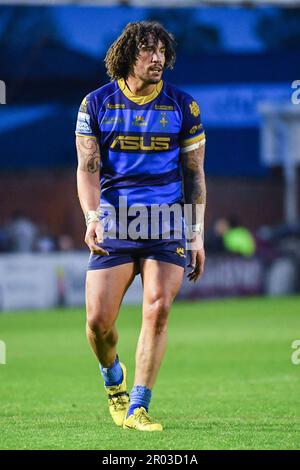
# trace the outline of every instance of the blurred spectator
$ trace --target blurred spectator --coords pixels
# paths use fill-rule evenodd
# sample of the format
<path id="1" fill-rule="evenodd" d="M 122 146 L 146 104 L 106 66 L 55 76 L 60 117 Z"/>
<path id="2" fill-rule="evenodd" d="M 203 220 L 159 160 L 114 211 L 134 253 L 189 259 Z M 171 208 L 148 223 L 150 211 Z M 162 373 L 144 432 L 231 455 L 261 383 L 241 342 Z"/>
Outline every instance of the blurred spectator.
<path id="1" fill-rule="evenodd" d="M 229 218 L 227 226 L 223 222 L 223 240 L 224 246 L 227 251 L 241 255 L 246 257 L 254 255 L 256 247 L 254 238 L 250 231 L 246 228 L 241 226 L 237 218 L 233 216 Z"/>
<path id="2" fill-rule="evenodd" d="M 61 251 L 70 251 L 74 250 L 74 242 L 71 236 L 66 234 L 63 234 L 58 237 L 58 250 Z"/>
<path id="3" fill-rule="evenodd" d="M 4 227 L 0 226 L 0 252 L 3 252 L 8 251 L 9 245 L 9 241 L 6 229 Z"/>
<path id="4" fill-rule="evenodd" d="M 45 224 L 40 227 L 40 232 L 38 238 L 36 242 L 36 246 L 35 247 L 38 252 L 42 252 L 45 253 L 54 251 L 57 249 L 56 244 L 54 239 L 49 232 L 48 228 Z"/>
<path id="5" fill-rule="evenodd" d="M 221 218 L 215 221 L 212 229 L 207 231 L 205 234 L 205 248 L 207 252 L 217 253 L 224 252 L 225 250 L 223 242 L 223 234 L 224 230 L 228 225 L 226 219 L 222 218 Z M 224 225 L 225 223 L 225 227 L 223 227 Z"/>
<path id="6" fill-rule="evenodd" d="M 241 225 L 235 215 L 228 218 L 222 217 L 216 220 L 212 232 L 208 234 L 206 241 L 206 246 L 208 251 L 219 252 L 229 252 L 241 255 L 242 256 L 251 256 L 255 254 L 256 246 L 255 239 L 249 230 Z"/>
<path id="7" fill-rule="evenodd" d="M 264 255 L 266 250 L 265 247 L 274 254 L 280 254 L 291 255 L 300 260 L 300 221 L 292 224 L 287 224 L 285 223 L 274 227 L 268 226 L 263 226 L 258 229 L 256 234 L 257 240 L 257 244 L 259 249 L 259 253 Z M 263 250 L 259 248 L 262 246 Z"/>
<path id="8" fill-rule="evenodd" d="M 12 214 L 11 219 L 6 229 L 8 240 L 9 249 L 12 251 L 23 252 L 30 252 L 34 250 L 36 240 L 38 232 L 36 225 L 31 221 L 29 217 L 19 210 L 15 210 Z"/>

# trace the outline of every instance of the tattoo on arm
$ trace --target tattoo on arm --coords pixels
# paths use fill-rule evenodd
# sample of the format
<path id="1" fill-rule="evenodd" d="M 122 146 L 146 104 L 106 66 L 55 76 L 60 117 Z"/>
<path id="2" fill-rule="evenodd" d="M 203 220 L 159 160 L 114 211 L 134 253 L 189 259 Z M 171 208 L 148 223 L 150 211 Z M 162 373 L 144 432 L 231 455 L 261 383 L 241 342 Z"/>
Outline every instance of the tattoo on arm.
<path id="1" fill-rule="evenodd" d="M 78 165 L 79 169 L 85 172 L 92 173 L 92 174 L 98 172 L 100 167 L 100 151 L 98 143 L 96 139 L 92 137 L 76 136 L 76 143 L 78 159 Z"/>
<path id="2" fill-rule="evenodd" d="M 184 182 L 184 186 L 185 202 L 191 204 L 206 204 L 206 189 L 204 167 L 204 146 L 199 147 L 199 148 L 183 154 L 181 154 L 183 172 Z"/>

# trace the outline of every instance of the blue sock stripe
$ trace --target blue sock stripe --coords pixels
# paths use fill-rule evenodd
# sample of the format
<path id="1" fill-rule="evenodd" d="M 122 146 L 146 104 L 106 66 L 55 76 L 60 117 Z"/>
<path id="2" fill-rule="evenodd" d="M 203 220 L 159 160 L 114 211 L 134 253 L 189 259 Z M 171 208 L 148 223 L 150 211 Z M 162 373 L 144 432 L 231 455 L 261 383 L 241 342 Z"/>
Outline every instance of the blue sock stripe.
<path id="1" fill-rule="evenodd" d="M 149 406 L 152 395 L 152 391 L 146 387 L 142 386 L 134 386 L 130 394 L 130 406 L 128 412 L 128 416 L 132 414 L 133 414 L 135 408 L 142 407 L 143 407 L 148 411 Z"/>
<path id="2" fill-rule="evenodd" d="M 116 356 L 116 358 L 112 366 L 108 368 L 104 368 L 100 363 L 99 365 L 101 374 L 105 382 L 105 385 L 108 386 L 119 385 L 123 380 L 123 373 L 119 360 L 118 356 Z"/>

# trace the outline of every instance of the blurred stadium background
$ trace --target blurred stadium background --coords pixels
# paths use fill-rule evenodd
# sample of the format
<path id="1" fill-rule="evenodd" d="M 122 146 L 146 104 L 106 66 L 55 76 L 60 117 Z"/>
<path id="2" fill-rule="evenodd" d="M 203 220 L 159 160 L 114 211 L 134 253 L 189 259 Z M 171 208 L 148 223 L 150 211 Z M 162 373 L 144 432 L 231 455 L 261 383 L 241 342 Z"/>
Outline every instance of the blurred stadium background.
<path id="1" fill-rule="evenodd" d="M 207 270 L 202 282 L 195 286 L 184 285 L 180 296 L 189 298 L 261 294 L 287 294 L 299 291 L 300 226 L 297 205 L 299 198 L 297 179 L 299 157 L 299 107 L 292 103 L 293 92 L 297 95 L 297 80 L 300 46 L 300 10 L 295 5 L 300 2 L 248 2 L 203 2 L 187 1 L 184 8 L 177 1 L 136 1 L 106 2 L 50 2 L 4 2 L 0 10 L 0 79 L 6 83 L 6 105 L 0 106 L 0 146 L 1 152 L 0 207 L 0 306 L 1 310 L 54 306 L 59 304 L 80 305 L 83 300 L 84 276 L 87 254 L 84 244 L 84 224 L 76 193 L 75 177 L 76 157 L 74 143 L 74 127 L 79 103 L 84 95 L 108 81 L 103 62 L 106 50 L 127 22 L 142 19 L 157 19 L 176 35 L 178 44 L 175 70 L 165 75 L 167 79 L 194 95 L 200 104 L 207 135 L 206 171 L 208 187 L 208 201 L 206 223 Z M 140 289 L 138 279 L 127 299 L 135 302 Z"/>
<path id="2" fill-rule="evenodd" d="M 296 448 L 299 443 L 294 432 L 299 423 L 296 392 L 297 374 L 290 362 L 291 344 L 299 330 L 300 248 L 299 186 L 300 138 L 300 2 L 291 0 L 255 1 L 216 0 L 179 2 L 175 0 L 135 1 L 0 1 L 0 79 L 3 83 L 0 92 L 0 297 L 0 338 L 7 343 L 8 365 L 0 368 L 7 385 L 3 390 L 2 417 L 7 418 L 2 448 L 97 448 L 98 423 L 93 417 L 99 387 L 92 358 L 84 339 L 83 313 L 85 269 L 89 252 L 83 243 L 85 227 L 76 192 L 76 160 L 74 130 L 79 104 L 85 95 L 108 81 L 103 62 L 106 50 L 128 22 L 143 19 L 159 20 L 175 35 L 178 43 L 175 69 L 164 77 L 193 95 L 199 102 L 207 135 L 206 170 L 208 197 L 205 232 L 207 256 L 206 273 L 199 284 L 184 283 L 175 306 L 172 326 L 171 349 L 159 381 L 166 387 L 166 378 L 176 373 L 178 363 L 188 381 L 194 362 L 199 366 L 199 381 L 189 382 L 189 390 L 198 395 L 206 411 L 199 418 L 192 407 L 186 409 L 192 423 L 186 433 L 183 411 L 180 436 L 171 432 L 170 440 L 136 441 L 132 438 L 125 445 L 140 448 Z M 119 345 L 133 369 L 134 344 L 137 336 L 137 324 L 130 312 L 138 312 L 142 286 L 138 277 L 126 296 L 125 319 L 120 319 L 126 340 Z M 102 448 L 125 448 L 116 431 L 114 442 L 102 440 Z M 190 345 L 193 359 L 189 369 L 185 363 L 184 340 Z M 166 421 L 169 415 L 164 401 L 164 391 L 158 404 Z M 111 432 L 104 403 L 101 411 L 106 432 Z M 207 302 L 202 299 L 219 299 L 225 297 L 242 297 L 246 299 Z M 94 403 L 88 404 L 78 393 L 85 395 L 89 389 Z M 33 312 L 23 316 L 4 313 L 24 310 Z M 91 420 L 89 431 L 81 426 L 86 418 Z M 197 436 L 205 431 L 206 438 L 200 442 Z M 70 391 L 70 376 L 77 385 Z M 65 433 L 63 438 L 57 434 L 58 426 Z M 37 315 L 50 309 L 51 315 Z M 177 353 L 178 362 L 171 362 Z"/>

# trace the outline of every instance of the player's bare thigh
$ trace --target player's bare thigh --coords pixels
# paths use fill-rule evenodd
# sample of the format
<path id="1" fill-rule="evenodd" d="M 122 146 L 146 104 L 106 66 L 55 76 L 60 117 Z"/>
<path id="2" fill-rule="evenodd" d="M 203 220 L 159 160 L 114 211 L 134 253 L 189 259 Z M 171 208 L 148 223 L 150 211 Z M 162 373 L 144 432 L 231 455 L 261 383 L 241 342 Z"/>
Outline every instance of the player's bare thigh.
<path id="1" fill-rule="evenodd" d="M 134 263 L 127 263 L 125 264 L 103 269 L 93 270 L 88 270 L 86 278 L 86 304 L 87 316 L 89 323 L 100 322 L 109 328 L 114 324 L 124 295 L 135 277 L 135 267 Z"/>
<path id="2" fill-rule="evenodd" d="M 143 302 L 145 307 L 147 304 L 151 304 L 159 300 L 163 303 L 166 310 L 170 307 L 180 288 L 183 280 L 184 272 L 184 268 L 174 264 L 152 259 L 143 259 L 141 262 L 141 272 L 144 290 Z"/>

